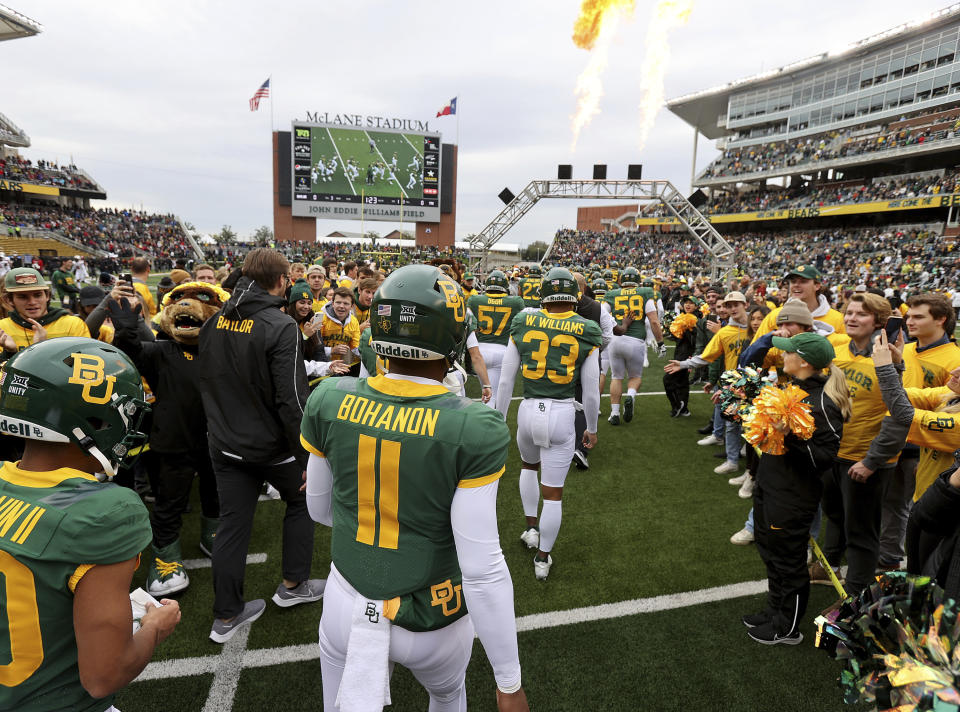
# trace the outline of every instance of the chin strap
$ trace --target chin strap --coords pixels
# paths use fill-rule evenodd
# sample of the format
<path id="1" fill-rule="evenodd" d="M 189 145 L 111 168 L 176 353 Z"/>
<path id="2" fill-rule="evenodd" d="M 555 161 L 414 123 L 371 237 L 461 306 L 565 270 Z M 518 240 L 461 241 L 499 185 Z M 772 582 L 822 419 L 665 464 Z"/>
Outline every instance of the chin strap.
<path id="1" fill-rule="evenodd" d="M 77 440 L 80 447 L 98 461 L 104 469 L 102 473 L 96 473 L 96 476 L 99 481 L 108 481 L 113 479 L 117 473 L 113 464 L 100 450 L 93 439 L 87 435 L 78 427 L 73 429 L 72 433 Z"/>

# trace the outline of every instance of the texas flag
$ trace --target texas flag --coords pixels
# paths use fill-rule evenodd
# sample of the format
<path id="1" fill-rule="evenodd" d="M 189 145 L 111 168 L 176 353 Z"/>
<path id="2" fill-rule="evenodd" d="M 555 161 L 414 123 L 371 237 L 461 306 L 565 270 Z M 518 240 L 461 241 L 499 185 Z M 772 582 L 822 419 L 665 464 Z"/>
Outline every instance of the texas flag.
<path id="1" fill-rule="evenodd" d="M 456 114 L 457 99 L 455 96 L 450 102 L 441 109 L 436 115 L 438 117 Z"/>

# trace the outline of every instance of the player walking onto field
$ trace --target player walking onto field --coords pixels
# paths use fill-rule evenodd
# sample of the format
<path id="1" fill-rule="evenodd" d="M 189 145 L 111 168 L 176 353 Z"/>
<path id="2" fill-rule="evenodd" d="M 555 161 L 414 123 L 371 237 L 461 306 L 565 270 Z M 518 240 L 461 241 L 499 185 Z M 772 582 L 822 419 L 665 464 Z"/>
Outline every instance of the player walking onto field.
<path id="1" fill-rule="evenodd" d="M 502 361 L 510 336 L 510 326 L 514 317 L 524 308 L 523 300 L 518 297 L 509 295 L 507 278 L 502 271 L 494 270 L 488 275 L 485 285 L 485 293 L 471 296 L 467 303 L 469 309 L 476 316 L 478 323 L 475 333 L 479 342 L 479 349 L 486 367 L 489 380 L 489 388 L 494 397 L 488 404 L 492 407 L 496 407 L 495 397 L 499 386 Z"/>
<path id="2" fill-rule="evenodd" d="M 533 265 L 528 269 L 527 276 L 520 280 L 518 286 L 518 294 L 522 299 L 526 308 L 538 309 L 540 305 L 539 290 L 542 278 L 542 268 L 538 265 Z"/>
<path id="3" fill-rule="evenodd" d="M 588 425 L 582 443 L 587 450 L 596 444 L 599 401 L 599 370 L 598 353 L 603 337 L 599 325 L 578 315 L 573 311 L 578 301 L 579 289 L 571 273 L 563 268 L 553 268 L 544 277 L 539 290 L 543 311 L 522 311 L 511 323 L 510 341 L 503 357 L 501 378 L 496 397 L 497 409 L 506 417 L 518 368 L 522 374 L 523 398 L 518 413 L 517 442 L 521 457 L 520 492 L 527 527 L 520 539 L 530 548 L 538 548 L 533 564 L 536 578 L 546 580 L 553 562 L 550 554 L 560 530 L 562 511 L 561 499 L 566 476 L 574 454 L 575 426 L 574 398 L 578 377 L 582 385 L 584 414 Z M 538 469 L 543 498 L 542 511 L 538 520 Z"/>
<path id="4" fill-rule="evenodd" d="M 620 405 L 623 392 L 623 381 L 627 378 L 627 394 L 624 403 L 623 421 L 629 423 L 633 418 L 634 398 L 640 385 L 646 356 L 646 322 L 650 325 L 659 355 L 663 355 L 665 351 L 656 302 L 652 288 L 639 287 L 640 274 L 634 267 L 627 267 L 621 274 L 621 287 L 610 289 L 603 297 L 603 308 L 616 318 L 618 325 L 614 330 L 615 337 L 610 347 L 610 360 L 612 375 L 610 390 L 611 406 L 610 425 L 620 425 Z"/>
<path id="5" fill-rule="evenodd" d="M 521 679 L 514 614 L 512 582 L 499 545 L 496 514 L 497 487 L 504 470 L 509 432 L 498 413 L 450 393 L 441 381 L 462 353 L 466 339 L 466 307 L 458 285 L 431 265 L 410 265 L 397 270 L 382 284 L 372 304 L 371 344 L 378 356 L 389 361 L 389 373 L 366 379 L 325 379 L 308 400 L 302 424 L 302 442 L 311 454 L 307 468 L 307 500 L 313 519 L 333 528 L 331 569 L 319 631 L 324 709 L 378 709 L 389 702 L 389 665 L 395 662 L 408 667 L 429 692 L 431 712 L 458 712 L 466 709 L 465 678 L 475 629 L 493 668 L 500 712 L 528 710 Z"/>

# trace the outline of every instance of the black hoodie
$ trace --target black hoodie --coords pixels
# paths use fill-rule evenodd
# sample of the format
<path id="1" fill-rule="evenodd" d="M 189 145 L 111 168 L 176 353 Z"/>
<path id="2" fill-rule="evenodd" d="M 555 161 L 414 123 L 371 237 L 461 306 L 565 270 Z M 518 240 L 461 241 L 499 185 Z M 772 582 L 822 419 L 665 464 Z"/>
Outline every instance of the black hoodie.
<path id="1" fill-rule="evenodd" d="M 226 306 L 206 322 L 199 333 L 200 386 L 208 423 L 209 441 L 212 448 L 247 462 L 265 464 L 282 462 L 292 456 L 305 468 L 307 455 L 300 444 L 300 424 L 309 391 L 301 347 L 301 334 L 294 319 L 281 310 L 286 300 L 271 295 L 247 277 L 240 277 Z"/>

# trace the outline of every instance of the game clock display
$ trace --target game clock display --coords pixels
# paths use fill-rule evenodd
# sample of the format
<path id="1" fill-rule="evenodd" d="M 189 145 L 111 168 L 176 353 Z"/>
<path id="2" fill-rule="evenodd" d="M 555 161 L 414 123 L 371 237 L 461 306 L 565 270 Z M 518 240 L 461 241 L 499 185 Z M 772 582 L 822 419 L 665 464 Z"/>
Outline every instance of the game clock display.
<path id="1" fill-rule="evenodd" d="M 335 219 L 438 222 L 440 218 L 440 134 L 416 133 L 386 129 L 372 130 L 335 124 L 314 124 L 294 123 L 292 127 L 292 214 L 296 216 Z"/>

